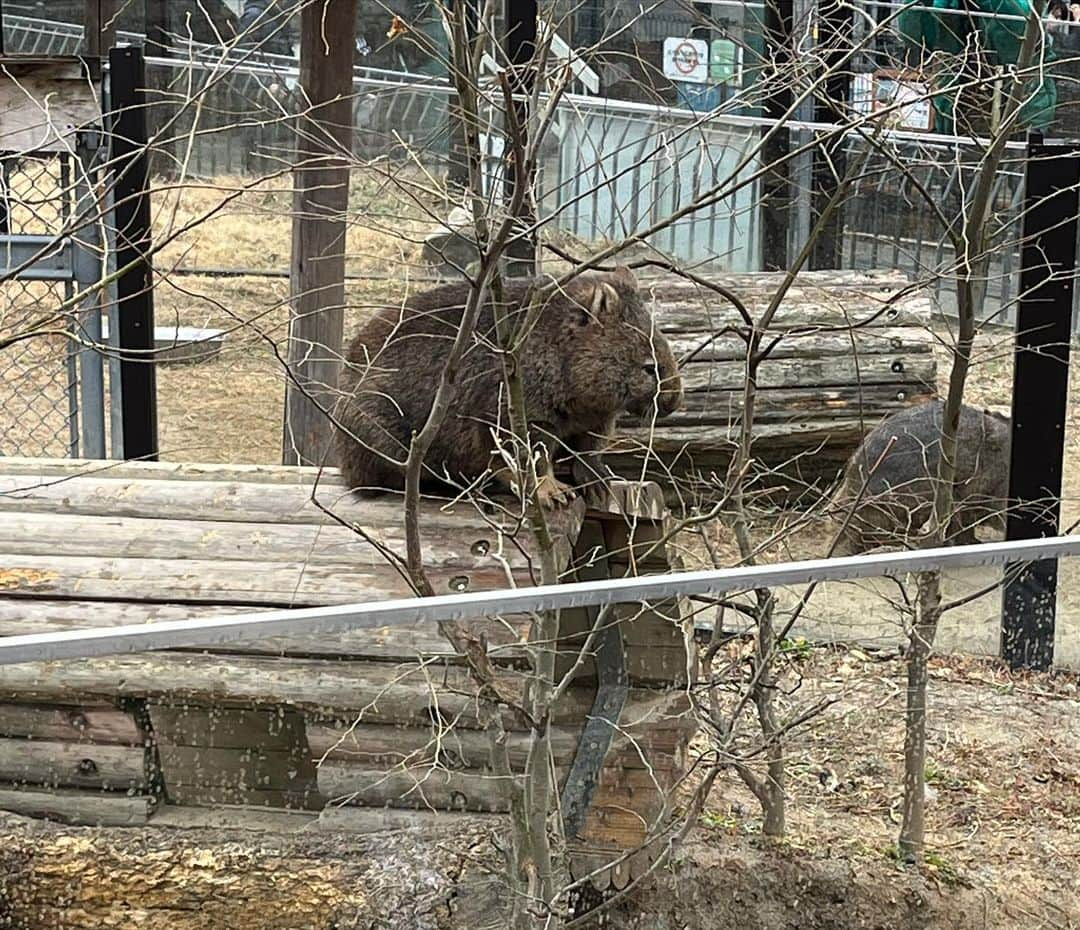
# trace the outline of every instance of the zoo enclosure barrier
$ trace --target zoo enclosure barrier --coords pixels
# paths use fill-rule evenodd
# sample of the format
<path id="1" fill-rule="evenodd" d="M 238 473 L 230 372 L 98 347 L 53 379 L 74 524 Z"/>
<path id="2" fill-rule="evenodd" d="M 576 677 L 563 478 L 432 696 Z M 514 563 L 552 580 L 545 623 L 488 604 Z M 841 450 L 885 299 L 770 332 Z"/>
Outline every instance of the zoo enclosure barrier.
<path id="1" fill-rule="evenodd" d="M 716 115 L 602 98 L 574 97 L 561 106 L 539 174 L 542 210 L 555 226 L 586 239 L 614 239 L 639 230 L 687 203 L 731 172 L 740 159 L 753 148 L 766 121 Z M 183 114 L 169 132 L 168 158 L 183 158 L 189 172 L 198 177 L 233 175 L 255 177 L 289 165 L 295 148 L 296 62 L 288 57 L 183 42 L 174 49 L 174 57 L 149 62 L 150 85 L 199 97 L 203 103 L 196 127 L 192 113 Z M 890 266 L 930 279 L 942 313 L 955 314 L 955 288 L 948 274 L 953 256 L 933 215 L 922 206 L 911 179 L 896 176 L 880 153 L 871 153 L 844 211 L 841 267 L 855 270 Z M 355 82 L 356 154 L 362 158 L 417 159 L 433 170 L 445 170 L 449 153 L 448 104 L 450 90 L 445 80 L 425 75 L 357 68 Z M 649 241 L 680 261 L 708 263 L 725 272 L 761 269 L 759 187 L 756 183 L 681 220 Z M 1012 276 L 1018 265 L 1019 246 L 1015 223 L 1022 194 L 1023 163 L 1014 148 L 994 184 L 996 224 L 982 320 L 1010 327 L 1014 321 L 1016 293 Z M 926 190 L 945 207 L 956 203 L 977 169 L 982 150 L 970 140 L 912 134 L 891 136 L 888 143 Z M 7 15 L 9 44 L 25 52 L 74 53 L 82 40 L 80 26 Z M 798 249 L 811 209 L 809 185 L 796 186 L 789 249 Z M 167 105 L 150 107 L 150 137 L 173 115 Z M 496 156 L 501 140 L 494 131 L 485 134 L 487 154 Z M 848 155 L 864 153 L 865 143 L 849 135 Z M 806 141 L 807 131 L 790 129 L 792 141 Z M 488 161 L 490 177 L 497 175 L 497 156 Z M 135 33 L 120 35 L 123 41 L 141 41 Z M 1057 66 L 1080 71 L 1080 61 Z"/>
<path id="2" fill-rule="evenodd" d="M 93 286 L 102 280 L 108 250 L 102 247 L 108 224 L 94 221 L 95 190 L 100 179 L 104 136 L 93 128 L 70 135 L 43 129 L 35 104 L 26 105 L 25 95 L 38 86 L 32 72 L 16 82 L 9 77 L 0 81 L 0 93 L 6 94 L 4 144 L 16 149 L 2 154 L 3 176 L 0 188 L 0 297 L 4 304 L 3 334 L 10 339 L 44 324 L 55 332 L 13 343 L 0 356 L 0 455 L 60 455 L 104 457 L 106 446 L 106 406 L 103 356 L 89 346 L 102 340 L 102 307 Z M 91 102 L 89 85 L 82 76 L 65 75 L 72 110 Z M 52 118 L 61 126 L 66 115 L 64 103 L 56 106 Z M 78 294 L 89 293 L 77 308 L 72 306 Z M 33 139 L 32 150 L 24 144 Z"/>
<path id="3" fill-rule="evenodd" d="M 0 455 L 98 457 L 151 457 L 156 454 L 156 391 L 154 387 L 152 289 L 148 287 L 149 202 L 145 153 L 145 107 L 140 106 L 144 78 L 132 62 L 142 63 L 141 53 L 128 47 L 114 49 L 107 83 L 96 60 L 58 56 L 7 63 L 0 78 L 4 115 L 2 161 L 5 181 L 0 191 L 0 262 L 0 285 L 5 303 L 3 335 L 12 341 L 0 355 L 0 388 L 5 416 L 0 422 Z"/>

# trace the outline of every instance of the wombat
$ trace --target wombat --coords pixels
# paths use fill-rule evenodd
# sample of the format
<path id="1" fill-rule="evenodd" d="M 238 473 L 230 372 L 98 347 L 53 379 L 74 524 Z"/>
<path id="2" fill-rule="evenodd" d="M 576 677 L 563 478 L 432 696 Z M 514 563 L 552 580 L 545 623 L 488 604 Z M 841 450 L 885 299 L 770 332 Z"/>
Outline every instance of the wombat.
<path id="1" fill-rule="evenodd" d="M 941 451 L 940 442 L 944 404 L 937 400 L 910 407 L 887 418 L 869 433 L 849 461 L 837 500 L 839 507 L 836 519 L 843 521 L 854 504 L 854 510 L 837 548 L 841 554 L 857 553 L 879 545 L 900 545 L 917 536 L 932 515 L 935 483 Z M 1007 498 L 1011 428 L 1009 417 L 963 405 L 959 421 L 954 509 L 947 536 L 951 544 L 976 543 L 975 527 L 982 524 L 1003 530 Z"/>
<path id="2" fill-rule="evenodd" d="M 633 274 L 624 267 L 611 272 L 583 274 L 545 301 L 521 353 L 526 411 L 532 428 L 548 449 L 537 493 L 545 507 L 567 502 L 573 493 L 568 485 L 555 478 L 552 459 L 560 445 L 593 463 L 619 413 L 666 416 L 680 406 L 683 390 L 674 355 L 646 309 Z M 413 434 L 421 430 L 431 410 L 437 384 L 462 317 L 470 287 L 455 282 L 417 295 L 402 307 L 382 308 L 363 326 L 349 347 L 340 385 L 335 442 L 337 460 L 349 487 L 363 493 L 403 489 L 405 461 Z M 452 407 L 425 459 L 425 480 L 466 485 L 488 477 L 508 487 L 512 473 L 497 451 L 496 434 L 505 439 L 508 429 L 506 394 L 489 297 L 455 378 L 457 390 Z M 520 280 L 505 283 L 503 298 L 513 321 L 520 320 L 532 282 Z"/>

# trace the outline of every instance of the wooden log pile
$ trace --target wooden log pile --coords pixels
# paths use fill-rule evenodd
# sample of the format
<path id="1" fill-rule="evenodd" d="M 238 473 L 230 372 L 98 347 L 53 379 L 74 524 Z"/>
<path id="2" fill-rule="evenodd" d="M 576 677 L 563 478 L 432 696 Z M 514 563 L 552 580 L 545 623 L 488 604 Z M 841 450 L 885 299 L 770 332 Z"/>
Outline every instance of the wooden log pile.
<path id="1" fill-rule="evenodd" d="M 280 636 L 224 646 L 4 667 L 0 680 L 0 809 L 81 823 L 143 823 L 176 806 L 324 812 L 367 809 L 501 813 L 508 809 L 506 783 L 492 770 L 476 684 L 462 660 L 433 627 L 417 626 L 341 634 Z M 0 459 L 0 636 L 409 596 L 409 587 L 385 554 L 402 552 L 400 502 L 393 499 L 359 500 L 345 493 L 336 477 L 297 469 L 82 463 Z M 684 772 L 687 738 L 685 684 L 690 674 L 679 603 L 622 607 L 630 691 L 581 839 L 580 864 L 640 845 L 666 809 L 667 795 Z M 665 512 L 656 486 L 627 484 L 561 512 L 555 524 L 566 579 L 663 571 L 671 564 L 664 541 Z M 432 501 L 424 504 L 425 561 L 437 590 L 473 590 L 535 583 L 528 542 L 512 514 Z M 483 635 L 501 692 L 523 694 L 530 676 L 523 644 L 529 620 L 522 617 L 483 617 L 467 623 L 472 634 Z M 593 661 L 587 656 L 552 715 L 555 770 L 568 772 L 597 691 Z M 562 671 L 573 667 L 593 621 L 584 611 L 566 610 L 557 644 Z M 502 711 L 513 769 L 522 771 L 529 742 L 525 723 L 508 707 Z M 620 865 L 606 880 L 624 883 L 649 865 L 647 855 Z"/>
<path id="2" fill-rule="evenodd" d="M 902 273 L 821 271 L 801 273 L 763 334 L 762 345 L 773 347 L 758 369 L 756 410 L 753 425 L 753 452 L 760 470 L 755 477 L 761 485 L 782 489 L 788 498 L 832 483 L 866 432 L 886 415 L 936 395 L 930 298 L 916 294 L 895 299 L 910 283 Z M 641 476 L 643 465 L 659 480 L 671 474 L 706 489 L 714 472 L 721 482 L 734 450 L 743 411 L 746 343 L 736 332 L 747 328 L 738 310 L 724 297 L 696 283 L 666 277 L 641 280 L 659 325 L 680 361 L 686 394 L 683 409 L 652 425 L 624 418 L 610 462 L 624 476 Z M 739 295 L 755 324 L 760 321 L 781 281 L 782 274 L 735 274 L 716 281 Z"/>

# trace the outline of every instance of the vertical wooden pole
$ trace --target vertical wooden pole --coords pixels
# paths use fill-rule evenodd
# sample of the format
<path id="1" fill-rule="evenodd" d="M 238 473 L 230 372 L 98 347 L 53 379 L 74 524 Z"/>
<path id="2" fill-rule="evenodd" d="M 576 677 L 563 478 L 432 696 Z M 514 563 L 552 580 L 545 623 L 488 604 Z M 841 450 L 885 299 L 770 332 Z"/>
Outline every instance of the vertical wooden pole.
<path id="1" fill-rule="evenodd" d="M 1057 535 L 1060 515 L 1073 305 L 1073 279 L 1077 264 L 1078 216 L 1080 209 L 1080 161 L 1075 146 L 1045 144 L 1036 136 L 1028 144 L 1019 308 L 1017 312 L 1012 417 L 1012 434 L 1007 531 L 1009 541 Z M 1050 560 L 1009 567 L 1003 598 L 1001 655 L 1014 668 L 1049 669 L 1053 661 L 1058 562 Z"/>
<path id="2" fill-rule="evenodd" d="M 292 256 L 290 288 L 292 294 L 288 357 L 291 376 L 287 384 L 283 436 L 283 464 L 324 464 L 333 424 L 328 415 L 333 410 L 343 345 L 346 212 L 349 188 L 349 159 L 353 144 L 353 76 L 356 22 L 356 0 L 320 0 L 304 6 L 301 15 L 300 81 L 306 109 L 297 119 L 297 157 L 294 180 Z"/>
<path id="3" fill-rule="evenodd" d="M 762 202 L 762 260 L 765 270 L 786 270 L 788 261 L 788 237 L 792 199 L 790 169 L 787 162 L 780 163 L 790 150 L 789 130 L 782 128 L 762 146 L 761 159 L 767 171 L 761 182 Z M 771 0 L 766 4 L 764 25 L 765 61 L 774 61 L 778 74 L 768 75 L 772 84 L 764 107 L 766 117 L 779 120 L 792 104 L 791 82 L 784 71 L 791 67 L 794 0 Z"/>
<path id="4" fill-rule="evenodd" d="M 511 85 L 515 95 L 524 98 L 515 105 L 516 122 L 520 126 L 523 146 L 528 144 L 527 128 L 529 116 L 528 105 L 524 102 L 533 93 L 536 77 L 533 61 L 536 52 L 538 0 L 506 0 L 505 11 L 506 39 L 506 54 L 511 67 Z M 526 233 L 536 222 L 531 195 L 526 195 L 517 214 L 518 227 L 507 246 L 507 273 L 512 276 L 530 277 L 536 273 L 537 249 L 536 233 Z M 517 165 L 511 156 L 506 163 L 506 189 L 508 200 L 519 183 L 531 188 L 535 180 L 530 167 Z M 508 138 L 506 149 L 508 155 L 513 151 Z"/>
<path id="5" fill-rule="evenodd" d="M 115 26 L 116 0 L 85 0 L 84 9 L 84 23 L 83 54 L 88 57 L 99 58 L 106 56 L 115 44 L 116 27 Z"/>
<path id="6" fill-rule="evenodd" d="M 851 7 L 836 0 L 822 0 L 818 7 L 818 44 L 826 73 L 822 88 L 824 98 L 815 102 L 815 122 L 842 124 L 846 118 L 847 102 L 850 96 L 850 68 L 840 65 L 852 42 L 853 14 Z M 812 177 L 812 217 L 815 224 L 836 192 L 838 182 L 846 173 L 846 140 L 842 135 L 822 142 L 814 149 Z M 812 245 L 810 269 L 839 269 L 842 256 L 843 206 L 839 206 Z"/>
<path id="7" fill-rule="evenodd" d="M 157 460 L 158 448 L 154 327 L 153 282 L 151 259 L 151 211 L 147 147 L 146 86 L 145 65 L 141 48 L 126 46 L 110 50 L 111 160 L 115 174 L 114 189 L 118 269 L 124 269 L 117 282 L 118 336 L 122 390 L 121 412 L 125 459 Z"/>

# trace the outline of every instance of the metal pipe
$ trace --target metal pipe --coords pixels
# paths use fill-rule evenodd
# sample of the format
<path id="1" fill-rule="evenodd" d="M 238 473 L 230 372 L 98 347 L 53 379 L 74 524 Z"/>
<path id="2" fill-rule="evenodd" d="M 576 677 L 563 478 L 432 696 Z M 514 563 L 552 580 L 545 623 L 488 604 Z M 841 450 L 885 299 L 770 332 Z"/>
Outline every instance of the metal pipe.
<path id="1" fill-rule="evenodd" d="M 827 581 L 851 580 L 971 566 L 1027 563 L 1080 554 L 1080 535 L 1013 542 L 1002 542 L 841 558 L 808 560 L 778 564 L 560 584 L 515 589 L 290 610 L 278 610 L 242 615 L 13 636 L 0 639 L 0 665 L 136 653 L 160 649 L 219 645 L 248 639 L 288 635 L 330 634 L 354 630 L 571 608 L 659 600 L 675 596 L 716 595 L 728 592 Z"/>

